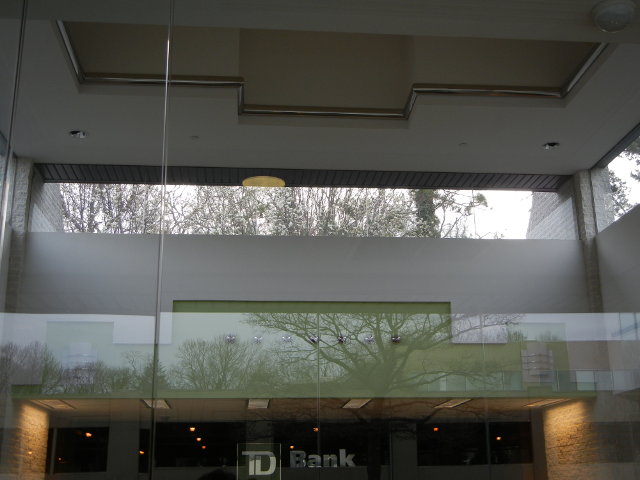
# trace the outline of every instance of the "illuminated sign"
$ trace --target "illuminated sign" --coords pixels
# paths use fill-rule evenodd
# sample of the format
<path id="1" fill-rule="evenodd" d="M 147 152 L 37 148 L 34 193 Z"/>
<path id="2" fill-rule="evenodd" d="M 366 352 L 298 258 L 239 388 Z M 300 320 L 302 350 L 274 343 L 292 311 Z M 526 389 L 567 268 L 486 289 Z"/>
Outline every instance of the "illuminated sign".
<path id="1" fill-rule="evenodd" d="M 301 450 L 292 450 L 290 453 L 290 468 L 317 467 L 355 467 L 356 465 L 354 459 L 355 454 L 347 454 L 346 449 L 340 449 L 338 455 L 332 454 L 326 454 L 322 455 L 314 454 L 307 455 L 305 451 Z"/>
<path id="2" fill-rule="evenodd" d="M 262 480 L 280 480 L 281 450 L 280 444 L 262 443 L 250 443 L 246 444 L 238 444 L 238 453 L 237 476 L 238 480 L 251 480 L 255 479 Z"/>

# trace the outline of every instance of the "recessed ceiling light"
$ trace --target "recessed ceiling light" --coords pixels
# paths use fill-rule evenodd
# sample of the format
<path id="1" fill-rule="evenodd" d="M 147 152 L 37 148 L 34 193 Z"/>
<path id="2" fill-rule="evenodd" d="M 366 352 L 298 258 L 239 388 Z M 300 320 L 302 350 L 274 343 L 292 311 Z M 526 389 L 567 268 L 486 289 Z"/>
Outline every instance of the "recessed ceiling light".
<path id="1" fill-rule="evenodd" d="M 162 399 L 143 399 L 143 401 L 146 405 L 146 406 L 150 408 L 161 409 L 169 409 L 171 408 L 167 401 Z"/>
<path id="2" fill-rule="evenodd" d="M 632 0 L 603 0 L 594 6 L 591 12 L 593 20 L 597 27 L 606 32 L 611 33 L 620 31 L 627 27 L 633 20 L 635 16 L 636 3 Z"/>
<path id="3" fill-rule="evenodd" d="M 361 408 L 371 401 L 371 400 L 372 399 L 369 398 L 365 399 L 350 399 L 348 402 L 344 404 L 342 408 L 351 409 L 356 409 Z"/>
<path id="4" fill-rule="evenodd" d="M 435 406 L 434 408 L 453 408 L 470 401 L 472 399 L 468 398 L 463 398 L 459 399 L 452 399 Z"/>
<path id="5" fill-rule="evenodd" d="M 552 398 L 548 399 L 545 399 L 533 402 L 525 405 L 527 407 L 540 407 L 547 406 L 567 401 L 567 399 L 563 398 Z"/>
<path id="6" fill-rule="evenodd" d="M 247 408 L 250 409 L 264 409 L 268 408 L 270 399 L 266 398 L 251 398 L 253 399 L 248 399 L 248 404 Z"/>
<path id="7" fill-rule="evenodd" d="M 253 176 L 245 178 L 242 182 L 242 185 L 246 187 L 285 187 L 285 181 L 281 178 L 270 176 Z"/>
<path id="8" fill-rule="evenodd" d="M 81 130 L 72 130 L 68 132 L 69 135 L 74 138 L 83 139 L 87 137 L 88 135 L 89 134 L 85 131 Z"/>
<path id="9" fill-rule="evenodd" d="M 554 149 L 559 147 L 561 143 L 557 142 L 548 142 L 542 145 L 543 149 L 548 150 Z"/>

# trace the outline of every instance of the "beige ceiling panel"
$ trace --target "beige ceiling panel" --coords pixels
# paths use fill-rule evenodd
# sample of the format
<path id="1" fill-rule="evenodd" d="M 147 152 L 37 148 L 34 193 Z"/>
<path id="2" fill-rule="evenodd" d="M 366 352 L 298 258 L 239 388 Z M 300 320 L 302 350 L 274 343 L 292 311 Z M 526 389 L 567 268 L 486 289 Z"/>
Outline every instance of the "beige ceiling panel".
<path id="1" fill-rule="evenodd" d="M 356 108 L 403 108 L 410 92 L 410 38 L 401 36 L 256 30 L 242 30 L 240 45 L 240 73 L 246 80 L 245 102 L 249 104 Z"/>
<path id="2" fill-rule="evenodd" d="M 595 45 L 590 43 L 492 39 L 433 37 L 413 37 L 413 72 L 412 76 L 414 83 L 474 85 L 532 86 L 561 88 L 566 84 L 585 61 Z"/>
<path id="3" fill-rule="evenodd" d="M 165 75 L 167 27 L 158 25 L 141 25 L 77 22 L 67 22 L 65 25 L 76 55 L 84 72 L 88 76 L 99 74 L 158 77 Z M 174 75 L 193 77 L 212 76 L 236 76 L 238 72 L 238 29 L 191 27 L 173 27 L 172 61 L 171 70 Z"/>

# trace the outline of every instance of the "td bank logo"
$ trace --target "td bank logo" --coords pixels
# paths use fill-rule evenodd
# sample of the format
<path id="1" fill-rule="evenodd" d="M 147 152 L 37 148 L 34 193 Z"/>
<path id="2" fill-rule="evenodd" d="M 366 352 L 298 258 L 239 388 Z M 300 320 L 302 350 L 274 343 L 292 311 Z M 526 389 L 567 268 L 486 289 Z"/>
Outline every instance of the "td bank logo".
<path id="1" fill-rule="evenodd" d="M 238 480 L 280 480 L 281 452 L 281 448 L 280 444 L 263 443 L 255 443 L 251 444 L 238 444 L 238 455 L 237 476 Z"/>

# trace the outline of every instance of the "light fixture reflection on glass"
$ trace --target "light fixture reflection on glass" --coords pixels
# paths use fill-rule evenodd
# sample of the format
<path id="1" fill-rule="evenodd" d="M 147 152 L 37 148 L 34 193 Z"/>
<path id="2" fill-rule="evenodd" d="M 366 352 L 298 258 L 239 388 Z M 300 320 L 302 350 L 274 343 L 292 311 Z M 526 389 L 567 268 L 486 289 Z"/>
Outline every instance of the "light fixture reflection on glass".
<path id="1" fill-rule="evenodd" d="M 497 441 L 501 441 L 502 439 L 502 437 L 501 436 L 497 436 L 496 439 Z"/>
<path id="2" fill-rule="evenodd" d="M 344 404 L 342 408 L 349 409 L 358 409 L 363 407 L 372 400 L 370 398 L 366 398 L 364 399 L 351 399 L 346 403 Z"/>
<path id="3" fill-rule="evenodd" d="M 86 438 L 90 438 L 92 437 L 92 433 L 90 432 L 86 432 L 85 435 Z"/>
<path id="4" fill-rule="evenodd" d="M 139 453 L 139 455 L 143 455 L 146 453 L 142 450 L 140 450 Z"/>
<path id="5" fill-rule="evenodd" d="M 535 408 L 536 407 L 543 407 L 548 406 L 567 401 L 567 399 L 563 398 L 550 398 L 548 399 L 544 399 L 536 401 L 533 402 L 525 405 L 527 407 Z"/>
<path id="6" fill-rule="evenodd" d="M 206 445 L 202 445 L 201 448 L 202 449 L 204 450 L 208 447 Z"/>
<path id="7" fill-rule="evenodd" d="M 285 181 L 280 178 L 272 176 L 253 176 L 245 178 L 242 182 L 242 185 L 246 187 L 285 187 Z"/>
<path id="8" fill-rule="evenodd" d="M 196 440 L 197 442 L 201 442 L 202 438 L 201 437 L 197 437 Z"/>
<path id="9" fill-rule="evenodd" d="M 189 431 L 191 432 L 195 432 L 196 428 L 194 426 L 190 426 L 192 427 L 189 427 Z"/>
<path id="10" fill-rule="evenodd" d="M 468 398 L 463 398 L 461 399 L 452 399 L 444 402 L 438 405 L 434 406 L 434 408 L 454 408 L 465 403 L 470 401 L 472 399 Z"/>

